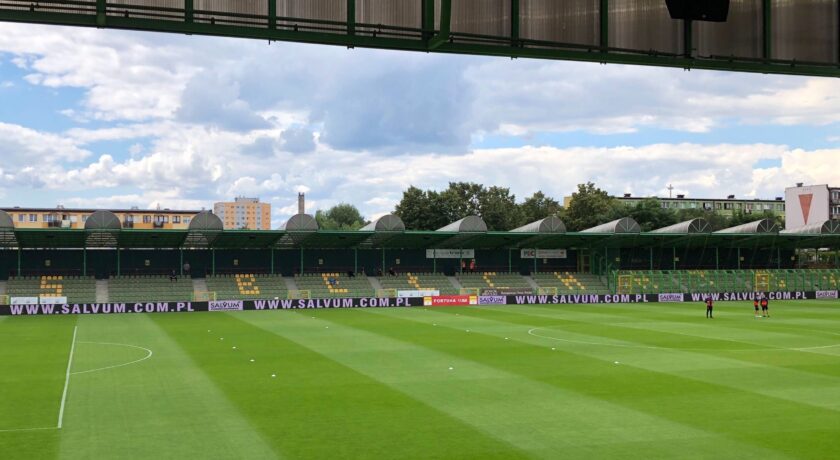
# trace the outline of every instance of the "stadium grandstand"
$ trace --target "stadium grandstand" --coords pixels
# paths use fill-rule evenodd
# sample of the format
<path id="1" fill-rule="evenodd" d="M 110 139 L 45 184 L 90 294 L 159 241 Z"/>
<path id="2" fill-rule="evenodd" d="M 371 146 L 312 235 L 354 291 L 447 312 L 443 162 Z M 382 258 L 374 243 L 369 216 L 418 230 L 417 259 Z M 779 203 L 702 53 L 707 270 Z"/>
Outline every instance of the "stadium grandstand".
<path id="1" fill-rule="evenodd" d="M 713 232 L 702 218 L 644 233 L 632 218 L 624 218 L 578 232 L 568 232 L 561 220 L 553 216 L 508 232 L 491 232 L 480 217 L 469 216 L 435 231 L 407 231 L 398 216 L 385 216 L 358 231 L 321 231 L 315 219 L 305 214 L 294 215 L 280 231 L 224 230 L 219 218 L 207 210 L 196 215 L 187 230 L 141 230 L 121 227 L 120 219 L 108 211 L 96 211 L 83 229 L 36 229 L 15 227 L 8 215 L 0 211 L 2 300 L 17 297 L 65 297 L 69 303 L 300 298 L 394 297 L 401 291 L 436 291 L 442 295 L 502 292 L 556 294 L 632 294 L 779 291 L 810 291 L 836 289 L 840 280 L 840 228 L 836 221 L 781 231 L 768 219 Z"/>

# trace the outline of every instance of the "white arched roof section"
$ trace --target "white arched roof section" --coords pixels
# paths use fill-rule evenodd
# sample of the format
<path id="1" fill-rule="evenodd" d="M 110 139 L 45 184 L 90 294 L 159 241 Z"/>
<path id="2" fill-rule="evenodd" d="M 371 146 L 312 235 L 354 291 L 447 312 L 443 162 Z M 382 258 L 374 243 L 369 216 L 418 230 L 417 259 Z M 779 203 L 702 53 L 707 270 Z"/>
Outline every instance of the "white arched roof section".
<path id="1" fill-rule="evenodd" d="M 103 231 L 120 230 L 122 227 L 120 220 L 114 213 L 108 210 L 98 210 L 94 212 L 86 219 L 84 228 L 87 230 L 99 230 Z"/>
<path id="2" fill-rule="evenodd" d="M 316 220 L 311 215 L 305 214 L 296 214 L 291 217 L 284 225 L 281 229 L 290 232 L 314 232 L 319 230 L 319 226 Z"/>
<path id="3" fill-rule="evenodd" d="M 828 221 L 819 222 L 792 229 L 787 229 L 780 232 L 782 234 L 816 235 L 823 235 L 828 234 L 832 235 L 836 234 L 840 234 L 840 221 L 834 220 L 826 220 Z"/>
<path id="4" fill-rule="evenodd" d="M 773 233 L 777 231 L 777 226 L 771 219 L 762 219 L 757 221 L 752 222 L 721 230 L 713 233 L 724 234 L 760 234 Z"/>
<path id="5" fill-rule="evenodd" d="M 562 220 L 555 216 L 550 216 L 543 219 L 536 221 L 510 231 L 512 232 L 531 233 L 566 233 L 567 230 L 565 225 Z"/>
<path id="6" fill-rule="evenodd" d="M 711 233 L 711 226 L 707 220 L 702 218 L 697 218 L 669 226 L 654 230 L 650 233 L 680 234 Z"/>
<path id="7" fill-rule="evenodd" d="M 446 232 L 471 233 L 482 233 L 487 232 L 487 225 L 479 216 L 469 216 L 441 228 L 437 231 Z"/>
<path id="8" fill-rule="evenodd" d="M 633 219 L 629 217 L 625 217 L 614 221 L 599 225 L 595 227 L 581 231 L 581 233 L 598 233 L 609 234 L 632 233 L 640 233 L 641 229 L 638 223 Z"/>
<path id="9" fill-rule="evenodd" d="M 361 228 L 360 231 L 389 232 L 401 232 L 406 230 L 405 226 L 401 218 L 392 214 L 386 214 Z"/>

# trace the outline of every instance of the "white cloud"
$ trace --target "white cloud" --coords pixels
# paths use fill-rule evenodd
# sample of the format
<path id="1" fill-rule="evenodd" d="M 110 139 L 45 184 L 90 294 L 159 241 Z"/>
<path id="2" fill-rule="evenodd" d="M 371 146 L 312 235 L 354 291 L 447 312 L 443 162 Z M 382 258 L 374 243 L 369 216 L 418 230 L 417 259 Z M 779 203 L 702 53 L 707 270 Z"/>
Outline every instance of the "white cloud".
<path id="1" fill-rule="evenodd" d="M 58 195 L 67 205 L 201 207 L 242 194 L 272 197 L 275 227 L 297 210 L 296 193 L 307 192 L 309 211 L 340 202 L 356 203 L 369 219 L 390 211 L 408 185 L 441 189 L 450 181 L 472 181 L 510 187 L 520 199 L 540 189 L 558 199 L 589 179 L 612 193 L 663 194 L 669 182 L 681 193 L 714 197 L 729 195 L 772 197 L 794 181 L 840 183 L 837 168 L 825 167 L 838 162 L 838 149 L 807 151 L 780 145 L 701 145 L 672 142 L 612 148 L 535 146 L 470 150 L 469 141 L 493 133 L 527 137 L 553 132 L 628 133 L 651 127 L 693 133 L 711 132 L 724 125 L 828 125 L 840 122 L 840 80 L 767 76 L 575 63 L 434 55 L 285 44 L 267 47 L 262 42 L 201 37 L 1 24 L 0 51 L 10 53 L 12 63 L 27 73 L 26 82 L 57 90 L 80 89 L 84 95 L 77 105 L 60 111 L 76 126 L 61 133 L 47 133 L 40 127 L 0 122 L 0 196 L 8 185 Z M 782 167 L 754 168 L 760 160 L 781 160 Z M 104 142 L 114 142 L 121 151 L 96 150 Z M 24 83 L 8 90 L 23 91 Z"/>

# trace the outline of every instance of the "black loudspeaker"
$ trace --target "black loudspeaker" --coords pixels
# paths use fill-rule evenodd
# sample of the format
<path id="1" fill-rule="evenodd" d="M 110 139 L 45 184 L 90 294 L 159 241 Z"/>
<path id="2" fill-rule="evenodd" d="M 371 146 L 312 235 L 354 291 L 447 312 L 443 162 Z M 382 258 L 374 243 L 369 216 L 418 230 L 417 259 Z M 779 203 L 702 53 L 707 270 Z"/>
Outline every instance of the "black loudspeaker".
<path id="1" fill-rule="evenodd" d="M 730 0 L 665 0 L 670 14 L 673 19 L 719 22 L 725 22 L 728 16 Z"/>

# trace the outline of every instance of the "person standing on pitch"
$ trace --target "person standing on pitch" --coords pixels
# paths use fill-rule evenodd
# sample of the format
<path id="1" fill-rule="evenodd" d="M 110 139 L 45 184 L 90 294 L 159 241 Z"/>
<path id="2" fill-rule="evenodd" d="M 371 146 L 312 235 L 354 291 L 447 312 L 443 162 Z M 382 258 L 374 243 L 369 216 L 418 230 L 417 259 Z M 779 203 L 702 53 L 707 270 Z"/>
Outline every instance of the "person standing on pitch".
<path id="1" fill-rule="evenodd" d="M 713 319 L 713 301 L 711 296 L 707 296 L 705 300 L 706 306 L 706 317 L 709 318 Z"/>
<path id="2" fill-rule="evenodd" d="M 767 297 L 763 296 L 760 302 L 761 307 L 762 311 L 762 315 L 769 318 L 769 311 L 768 309 L 769 305 L 769 301 Z"/>
<path id="3" fill-rule="evenodd" d="M 754 300 L 753 298 L 754 308 L 754 318 L 758 319 L 759 315 L 759 298 L 761 297 L 760 293 L 755 293 Z"/>

